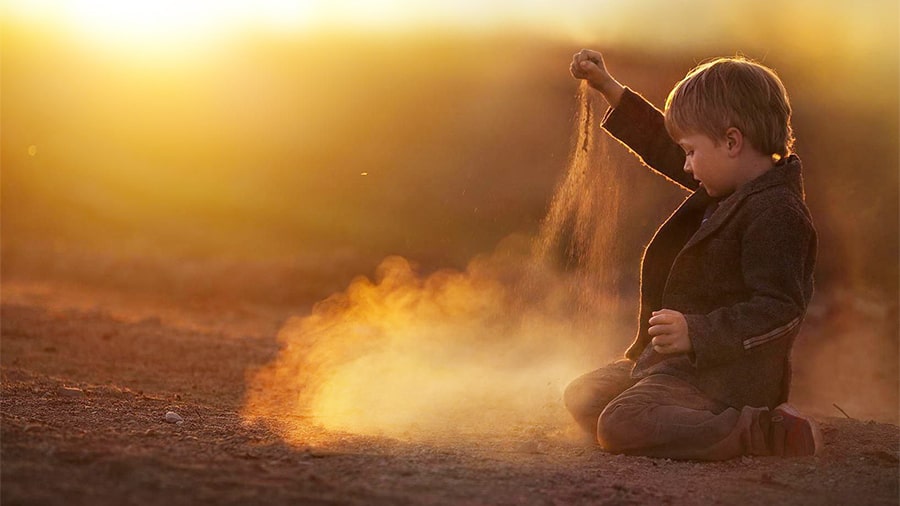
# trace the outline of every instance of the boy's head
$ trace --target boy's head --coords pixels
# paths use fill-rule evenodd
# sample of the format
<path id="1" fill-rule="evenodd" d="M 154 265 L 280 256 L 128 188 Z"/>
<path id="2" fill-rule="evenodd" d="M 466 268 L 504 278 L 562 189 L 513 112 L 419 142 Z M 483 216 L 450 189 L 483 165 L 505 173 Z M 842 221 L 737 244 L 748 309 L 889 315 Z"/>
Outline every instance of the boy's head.
<path id="1" fill-rule="evenodd" d="M 731 128 L 737 128 L 751 147 L 763 155 L 771 156 L 776 160 L 789 155 L 794 141 L 791 124 L 791 106 L 784 86 L 773 70 L 743 57 L 716 59 L 695 67 L 673 89 L 667 98 L 665 110 L 665 124 L 670 135 L 676 140 L 690 134 L 704 134 L 717 143 L 725 139 L 726 131 Z"/>

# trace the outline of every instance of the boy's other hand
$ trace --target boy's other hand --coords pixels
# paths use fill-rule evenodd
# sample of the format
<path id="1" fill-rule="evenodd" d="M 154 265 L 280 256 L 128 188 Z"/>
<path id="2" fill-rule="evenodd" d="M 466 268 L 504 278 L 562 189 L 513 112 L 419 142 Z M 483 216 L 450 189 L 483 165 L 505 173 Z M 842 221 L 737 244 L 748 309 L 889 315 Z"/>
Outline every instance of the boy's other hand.
<path id="1" fill-rule="evenodd" d="M 602 54 L 600 52 L 586 49 L 583 49 L 573 56 L 573 60 L 570 66 L 570 71 L 573 77 L 577 79 L 587 80 L 591 87 L 601 92 L 612 107 L 616 107 L 624 91 L 624 87 L 615 80 L 607 70 Z"/>
<path id="2" fill-rule="evenodd" d="M 649 322 L 649 334 L 653 337 L 652 344 L 655 351 L 662 354 L 685 353 L 690 352 L 692 348 L 688 333 L 688 329 L 686 319 L 682 313 L 669 309 L 662 309 L 653 312 Z"/>

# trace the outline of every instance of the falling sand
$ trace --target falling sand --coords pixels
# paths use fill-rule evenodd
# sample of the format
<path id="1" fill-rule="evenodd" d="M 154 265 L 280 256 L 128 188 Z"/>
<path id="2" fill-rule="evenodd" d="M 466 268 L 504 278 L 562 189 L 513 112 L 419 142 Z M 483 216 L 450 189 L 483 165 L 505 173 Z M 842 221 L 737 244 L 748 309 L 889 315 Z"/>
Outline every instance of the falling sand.
<path id="1" fill-rule="evenodd" d="M 492 253 L 474 258 L 464 271 L 444 270 L 420 276 L 411 262 L 399 257 L 386 258 L 377 270 L 374 281 L 360 276 L 347 289 L 316 304 L 309 315 L 290 319 L 278 335 L 283 347 L 275 361 L 252 375 L 244 409 L 244 418 L 273 424 L 288 440 L 302 441 L 310 425 L 333 432 L 413 438 L 455 437 L 497 435 L 528 427 L 557 433 L 572 427 L 561 401 L 564 386 L 579 374 L 608 362 L 622 351 L 619 341 L 613 347 L 604 336 L 621 331 L 609 316 L 619 311 L 614 236 L 618 223 L 618 169 L 603 161 L 605 150 L 594 124 L 596 106 L 585 85 L 581 87 L 569 166 L 537 238 L 508 237 Z"/>

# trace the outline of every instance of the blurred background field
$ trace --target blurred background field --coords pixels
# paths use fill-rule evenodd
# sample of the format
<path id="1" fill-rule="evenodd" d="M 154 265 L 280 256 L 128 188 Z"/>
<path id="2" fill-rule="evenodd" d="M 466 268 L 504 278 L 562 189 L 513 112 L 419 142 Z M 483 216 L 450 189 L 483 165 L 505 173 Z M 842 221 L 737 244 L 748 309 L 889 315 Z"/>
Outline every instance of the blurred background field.
<path id="1" fill-rule="evenodd" d="M 848 397 L 876 390 L 883 407 L 876 416 L 896 420 L 898 336 L 900 117 L 898 69 L 898 6 L 891 1 L 827 2 L 655 2 L 572 2 L 562 7 L 498 3 L 461 14 L 448 8 L 414 17 L 417 8 L 394 2 L 381 22 L 352 2 L 322 15 L 322 26 L 254 27 L 200 40 L 176 38 L 174 32 L 105 35 L 96 17 L 86 28 L 63 15 L 12 3 L 2 32 L 2 282 L 43 282 L 154 296 L 185 304 L 267 304 L 304 310 L 361 275 L 369 276 L 386 255 L 402 255 L 424 272 L 465 266 L 475 255 L 490 252 L 509 234 L 535 235 L 564 171 L 572 137 L 576 84 L 567 73 L 571 55 L 583 46 L 603 49 L 613 74 L 660 106 L 673 83 L 704 58 L 741 53 L 777 69 L 793 98 L 796 149 L 803 160 L 808 201 L 820 233 L 818 291 L 799 353 L 843 371 Z M 633 168 L 622 203 L 627 209 L 618 231 L 624 321 L 633 317 L 641 247 L 685 194 L 643 171 L 621 146 L 610 144 L 607 162 Z M 807 368 L 797 381 L 814 393 L 814 383 L 835 375 Z M 611 337 L 624 345 L 631 335 Z"/>

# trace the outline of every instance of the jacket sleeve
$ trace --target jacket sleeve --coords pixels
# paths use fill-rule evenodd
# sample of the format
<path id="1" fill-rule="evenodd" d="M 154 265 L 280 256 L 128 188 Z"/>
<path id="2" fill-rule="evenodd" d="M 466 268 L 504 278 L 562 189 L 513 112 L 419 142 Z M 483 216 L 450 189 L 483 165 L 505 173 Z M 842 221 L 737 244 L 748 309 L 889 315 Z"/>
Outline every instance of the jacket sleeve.
<path id="1" fill-rule="evenodd" d="M 740 261 L 744 282 L 749 290 L 749 297 L 739 303 L 717 309 L 707 314 L 685 314 L 692 347 L 691 359 L 694 366 L 700 369 L 713 367 L 739 359 L 779 340 L 793 337 L 798 331 L 812 293 L 812 265 L 815 254 L 815 232 L 805 215 L 794 209 L 777 206 L 768 208 L 756 216 L 749 225 L 741 241 L 741 256 Z"/>
<path id="2" fill-rule="evenodd" d="M 645 99 L 627 87 L 619 104 L 614 108 L 609 109 L 603 119 L 602 126 L 613 136 L 628 147 L 643 163 L 673 182 L 689 190 L 696 190 L 700 184 L 684 171 L 685 155 L 676 142 L 671 139 L 665 127 L 663 114 Z"/>

